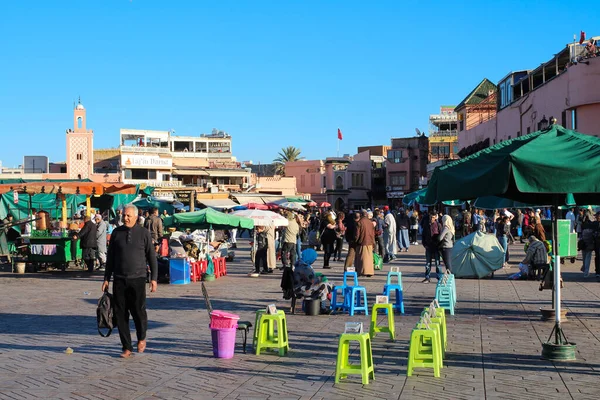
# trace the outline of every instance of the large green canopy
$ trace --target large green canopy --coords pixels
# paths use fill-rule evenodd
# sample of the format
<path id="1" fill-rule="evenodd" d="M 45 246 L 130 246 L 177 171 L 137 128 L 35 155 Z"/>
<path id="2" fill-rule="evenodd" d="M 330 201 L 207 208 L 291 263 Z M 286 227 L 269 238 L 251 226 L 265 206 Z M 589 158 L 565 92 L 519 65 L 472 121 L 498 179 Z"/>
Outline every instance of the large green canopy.
<path id="1" fill-rule="evenodd" d="M 176 227 L 182 229 L 217 229 L 215 230 L 237 228 L 252 229 L 254 226 L 252 219 L 223 213 L 210 208 L 206 208 L 200 211 L 184 213 L 177 213 L 170 217 L 165 218 L 164 223 L 165 227 Z"/>
<path id="2" fill-rule="evenodd" d="M 498 196 L 516 200 L 530 204 L 566 204 L 566 194 L 572 193 L 576 202 L 580 204 L 596 204 L 600 195 L 600 139 L 569 130 L 557 125 L 553 125 L 546 130 L 536 132 L 499 143 L 465 158 L 438 168 L 434 171 L 423 203 L 433 204 L 439 201 L 454 199 L 472 199 L 483 196 Z"/>

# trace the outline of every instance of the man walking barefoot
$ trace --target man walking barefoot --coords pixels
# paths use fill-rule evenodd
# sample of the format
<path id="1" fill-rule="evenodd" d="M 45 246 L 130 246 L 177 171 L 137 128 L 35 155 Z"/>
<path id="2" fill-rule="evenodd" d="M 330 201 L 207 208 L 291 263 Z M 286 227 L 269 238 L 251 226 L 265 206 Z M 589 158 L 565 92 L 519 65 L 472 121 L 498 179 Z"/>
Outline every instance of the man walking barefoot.
<path id="1" fill-rule="evenodd" d="M 131 357 L 133 350 L 129 325 L 129 313 L 134 320 L 138 342 L 137 346 L 138 352 L 143 353 L 146 347 L 146 334 L 148 322 L 146 310 L 146 291 L 145 287 L 147 266 L 149 264 L 151 272 L 150 285 L 151 292 L 155 292 L 157 288 L 157 260 L 152 238 L 149 231 L 137 223 L 138 209 L 132 205 L 127 205 L 124 210 L 123 217 L 124 224 L 113 231 L 108 249 L 106 268 L 102 289 L 103 293 L 108 290 L 110 279 L 114 272 L 113 293 L 114 313 L 122 347 L 121 357 L 126 358 Z"/>

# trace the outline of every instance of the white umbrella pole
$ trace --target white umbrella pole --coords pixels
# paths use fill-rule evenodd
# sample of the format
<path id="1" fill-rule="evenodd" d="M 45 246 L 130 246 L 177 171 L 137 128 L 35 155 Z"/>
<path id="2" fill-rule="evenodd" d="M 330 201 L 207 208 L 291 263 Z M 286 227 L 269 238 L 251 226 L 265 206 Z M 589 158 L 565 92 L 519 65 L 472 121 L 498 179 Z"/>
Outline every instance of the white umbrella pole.
<path id="1" fill-rule="evenodd" d="M 561 275 L 560 272 L 561 264 L 560 260 L 559 251 L 560 244 L 558 241 L 558 202 L 556 202 L 553 212 L 553 250 L 555 258 L 554 272 L 554 285 L 553 285 L 555 304 L 553 305 L 555 310 L 555 322 L 557 330 L 560 328 L 561 318 L 561 296 L 560 279 Z"/>

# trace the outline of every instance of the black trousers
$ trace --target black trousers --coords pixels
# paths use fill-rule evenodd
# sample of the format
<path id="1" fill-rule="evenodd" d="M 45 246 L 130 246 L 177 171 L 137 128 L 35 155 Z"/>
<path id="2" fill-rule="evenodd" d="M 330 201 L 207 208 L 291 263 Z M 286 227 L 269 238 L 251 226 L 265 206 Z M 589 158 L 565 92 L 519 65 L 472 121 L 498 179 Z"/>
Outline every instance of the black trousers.
<path id="1" fill-rule="evenodd" d="M 446 268 L 446 270 L 452 272 L 451 257 L 452 248 L 443 248 L 442 247 L 441 252 L 442 259 Z"/>
<path id="2" fill-rule="evenodd" d="M 376 250 L 379 255 L 379 256 L 384 257 L 385 255 L 385 250 L 383 236 L 380 235 L 375 237 L 375 241 L 376 247 L 375 245 L 374 251 L 376 248 Z"/>
<path id="3" fill-rule="evenodd" d="M 265 248 L 260 248 L 256 250 L 255 259 L 255 272 L 258 273 L 262 270 L 262 271 L 266 272 L 268 271 L 267 260 L 267 247 L 263 247 Z"/>
<path id="4" fill-rule="evenodd" d="M 324 252 L 324 262 L 323 266 L 328 268 L 330 260 L 331 257 L 334 253 L 334 243 L 322 243 Z"/>
<path id="5" fill-rule="evenodd" d="M 130 312 L 134 321 L 136 329 L 136 333 L 138 341 L 146 339 L 146 334 L 148 323 L 146 308 L 146 278 L 125 279 L 115 278 L 113 285 L 113 291 L 114 313 L 115 316 L 123 351 L 127 350 L 133 351 L 129 326 L 129 316 Z"/>
<path id="6" fill-rule="evenodd" d="M 343 243 L 344 239 L 342 238 L 336 238 L 334 251 L 333 256 L 339 260 L 341 260 L 342 256 Z"/>
<path id="7" fill-rule="evenodd" d="M 296 260 L 297 251 L 296 250 L 296 243 L 284 243 L 282 247 L 282 253 L 281 257 L 282 261 L 284 267 L 291 267 L 295 266 Z"/>

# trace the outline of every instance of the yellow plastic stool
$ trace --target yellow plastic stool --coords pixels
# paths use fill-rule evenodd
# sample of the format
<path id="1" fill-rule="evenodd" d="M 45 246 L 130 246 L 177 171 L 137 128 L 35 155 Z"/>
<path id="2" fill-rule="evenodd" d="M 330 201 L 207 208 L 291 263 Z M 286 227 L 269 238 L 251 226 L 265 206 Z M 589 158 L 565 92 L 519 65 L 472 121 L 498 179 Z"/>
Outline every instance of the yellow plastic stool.
<path id="1" fill-rule="evenodd" d="M 432 322 L 440 324 L 440 329 L 441 337 L 443 345 L 443 350 L 445 354 L 445 352 L 447 348 L 447 330 L 445 314 L 444 308 L 439 307 L 432 310 L 429 306 L 421 313 L 428 312 L 431 317 Z M 431 316 L 435 313 L 435 317 Z"/>
<path id="2" fill-rule="evenodd" d="M 261 350 L 268 349 L 278 349 L 280 357 L 288 353 L 289 349 L 287 326 L 285 314 L 282 310 L 278 310 L 277 314 L 272 314 L 262 313 L 259 318 L 257 343 L 255 349 L 256 355 L 260 355 Z M 276 332 L 271 331 L 276 328 Z"/>
<path id="3" fill-rule="evenodd" d="M 337 359 L 335 379 L 335 383 L 338 383 L 349 375 L 361 375 L 362 380 L 362 384 L 369 384 L 369 379 L 374 379 L 374 368 L 370 337 L 369 333 L 353 334 L 343 333 L 339 338 Z M 358 341 L 360 349 L 360 365 L 350 364 L 349 359 L 349 349 L 351 341 Z"/>
<path id="4" fill-rule="evenodd" d="M 259 323 L 260 317 L 261 315 L 266 313 L 266 309 L 261 309 L 256 311 L 255 322 L 254 326 L 253 339 L 253 349 L 256 350 L 256 346 L 258 341 L 259 328 Z M 268 333 L 268 337 L 269 339 L 273 339 L 274 335 L 274 329 L 273 324 L 271 319 L 269 322 Z"/>
<path id="5" fill-rule="evenodd" d="M 427 327 L 427 324 L 419 323 L 411 333 L 407 371 L 407 376 L 412 376 L 414 368 L 433 368 L 435 377 L 440 377 L 440 371 L 443 365 L 441 345 L 439 333 L 439 329 L 436 329 L 432 326 Z"/>
<path id="6" fill-rule="evenodd" d="M 386 303 L 388 304 L 374 304 L 372 310 L 371 320 L 369 333 L 371 340 L 375 337 L 377 333 L 382 332 L 388 332 L 392 340 L 395 340 L 395 326 L 393 308 L 393 304 Z M 386 311 L 388 322 L 388 326 L 377 326 L 377 320 L 378 316 L 377 311 L 381 309 L 382 310 L 388 310 Z"/>
<path id="7" fill-rule="evenodd" d="M 444 333 L 445 329 L 444 328 L 443 323 L 440 317 L 430 317 L 429 323 L 431 329 L 435 330 L 438 335 L 439 335 L 442 355 L 442 359 L 445 359 L 445 355 L 446 345 L 444 342 Z M 427 340 L 423 341 L 429 346 L 431 345 Z M 427 312 L 428 311 L 423 311 L 422 316 Z"/>

